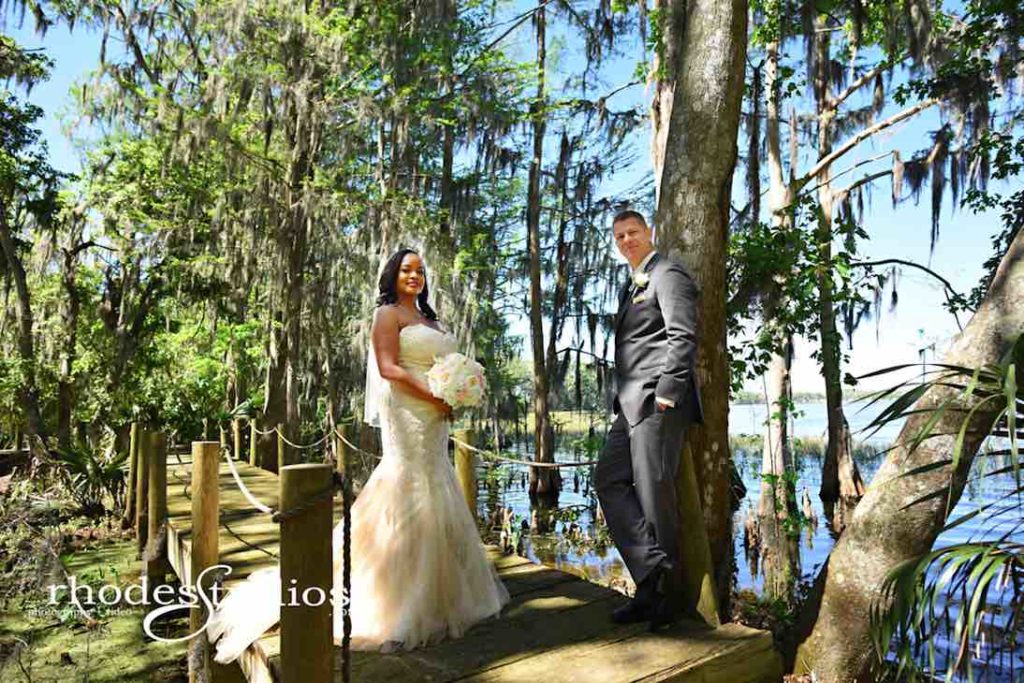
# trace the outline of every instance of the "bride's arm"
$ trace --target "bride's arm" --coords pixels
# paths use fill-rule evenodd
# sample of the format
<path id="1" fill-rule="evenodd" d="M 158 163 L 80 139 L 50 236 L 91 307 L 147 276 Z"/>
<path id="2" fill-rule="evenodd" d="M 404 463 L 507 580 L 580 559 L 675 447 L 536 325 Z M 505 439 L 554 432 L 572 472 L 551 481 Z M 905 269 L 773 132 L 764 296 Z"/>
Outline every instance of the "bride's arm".
<path id="1" fill-rule="evenodd" d="M 392 309 L 382 307 L 377 309 L 371 332 L 371 336 L 380 376 L 389 381 L 407 393 L 435 404 L 443 413 L 451 410 L 443 400 L 434 396 L 427 385 L 405 369 L 398 362 L 400 325 L 397 312 Z"/>

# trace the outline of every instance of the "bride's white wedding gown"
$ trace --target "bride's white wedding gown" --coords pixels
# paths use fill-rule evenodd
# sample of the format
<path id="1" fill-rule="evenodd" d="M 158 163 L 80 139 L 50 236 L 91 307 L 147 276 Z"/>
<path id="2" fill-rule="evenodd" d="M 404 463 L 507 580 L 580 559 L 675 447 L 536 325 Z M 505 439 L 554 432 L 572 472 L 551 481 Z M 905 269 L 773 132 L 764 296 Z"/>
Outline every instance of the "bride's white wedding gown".
<path id="1" fill-rule="evenodd" d="M 379 400 L 382 458 L 351 507 L 351 595 L 352 647 L 359 649 L 413 648 L 448 637 L 459 637 L 470 625 L 498 613 L 510 597 L 487 558 L 474 521 L 461 492 L 447 454 L 448 423 L 436 407 L 385 382 Z M 279 620 L 280 575 L 277 567 L 256 572 L 231 590 L 214 613 L 208 627 L 209 639 L 217 641 L 217 662 L 230 662 Z M 423 380 L 436 357 L 457 350 L 454 336 L 421 323 L 404 327 L 400 332 L 399 364 Z M 333 533 L 335 595 L 342 596 L 342 525 L 339 521 Z M 334 640 L 340 644 L 342 636 L 342 609 L 334 609 Z"/>

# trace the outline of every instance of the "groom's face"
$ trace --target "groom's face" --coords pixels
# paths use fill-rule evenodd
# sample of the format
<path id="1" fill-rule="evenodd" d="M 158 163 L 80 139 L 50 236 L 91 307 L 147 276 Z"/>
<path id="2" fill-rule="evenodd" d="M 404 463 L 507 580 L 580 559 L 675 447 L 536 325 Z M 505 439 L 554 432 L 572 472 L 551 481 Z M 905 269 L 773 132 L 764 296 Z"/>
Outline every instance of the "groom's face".
<path id="1" fill-rule="evenodd" d="M 628 217 L 613 224 L 614 239 L 619 252 L 623 255 L 633 268 L 636 268 L 653 248 L 652 238 L 653 234 L 649 226 L 634 217 Z"/>

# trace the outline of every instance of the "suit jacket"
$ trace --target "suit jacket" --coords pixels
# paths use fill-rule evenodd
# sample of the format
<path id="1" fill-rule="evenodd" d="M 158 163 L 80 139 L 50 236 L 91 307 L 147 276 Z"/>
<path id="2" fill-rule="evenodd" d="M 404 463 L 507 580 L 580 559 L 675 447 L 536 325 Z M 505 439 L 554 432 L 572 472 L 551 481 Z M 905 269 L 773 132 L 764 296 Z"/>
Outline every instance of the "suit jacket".
<path id="1" fill-rule="evenodd" d="M 648 285 L 629 297 L 633 284 L 630 280 L 620 292 L 619 308 L 615 320 L 615 373 L 617 390 L 612 409 L 617 413 L 622 412 L 632 427 L 655 410 L 654 395 L 673 400 L 676 405 L 668 411 L 676 411 L 688 422 L 704 422 L 696 375 L 696 355 L 698 334 L 697 313 L 698 289 L 695 282 L 682 265 L 656 252 L 646 264 L 644 271 L 649 277 Z"/>

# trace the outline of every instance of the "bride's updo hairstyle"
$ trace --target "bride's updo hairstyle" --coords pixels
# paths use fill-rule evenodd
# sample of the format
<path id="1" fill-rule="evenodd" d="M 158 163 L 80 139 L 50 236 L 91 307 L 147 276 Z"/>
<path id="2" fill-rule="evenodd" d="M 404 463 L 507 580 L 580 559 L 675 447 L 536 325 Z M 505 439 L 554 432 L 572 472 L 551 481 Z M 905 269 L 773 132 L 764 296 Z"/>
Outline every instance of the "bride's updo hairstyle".
<path id="1" fill-rule="evenodd" d="M 404 257 L 409 254 L 420 256 L 415 250 L 404 248 L 395 252 L 386 262 L 380 277 L 378 286 L 379 294 L 376 303 L 378 307 L 384 305 L 398 303 L 397 284 L 397 279 Z M 424 275 L 424 287 L 417 297 L 419 308 L 426 318 L 432 321 L 437 321 L 437 314 L 428 303 L 429 289 L 425 272 Z"/>

